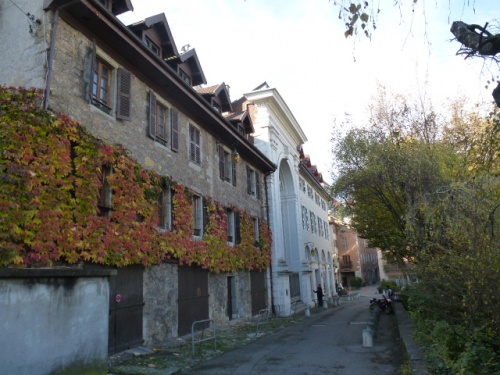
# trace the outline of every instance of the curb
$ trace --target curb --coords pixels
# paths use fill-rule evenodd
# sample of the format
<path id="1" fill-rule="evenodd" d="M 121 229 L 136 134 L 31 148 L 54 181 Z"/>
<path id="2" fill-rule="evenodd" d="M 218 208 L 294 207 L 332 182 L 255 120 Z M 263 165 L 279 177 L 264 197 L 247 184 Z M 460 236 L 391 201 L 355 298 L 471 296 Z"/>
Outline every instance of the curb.
<path id="1" fill-rule="evenodd" d="M 430 373 L 427 369 L 423 352 L 413 338 L 413 334 L 415 330 L 415 326 L 408 313 L 400 303 L 393 302 L 393 305 L 399 329 L 400 336 L 409 358 L 409 362 L 413 375 L 430 375 Z"/>

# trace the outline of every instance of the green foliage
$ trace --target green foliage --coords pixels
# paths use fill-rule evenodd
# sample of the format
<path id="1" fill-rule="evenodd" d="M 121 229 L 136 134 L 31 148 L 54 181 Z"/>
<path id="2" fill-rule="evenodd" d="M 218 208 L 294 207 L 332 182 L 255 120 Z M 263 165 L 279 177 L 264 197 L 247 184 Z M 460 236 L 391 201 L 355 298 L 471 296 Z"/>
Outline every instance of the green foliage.
<path id="1" fill-rule="evenodd" d="M 356 277 L 352 279 L 351 278 L 350 283 L 351 287 L 356 289 L 360 289 L 362 285 L 363 281 L 362 278 L 358 277 Z"/>
<path id="2" fill-rule="evenodd" d="M 395 292 L 401 291 L 399 285 L 395 282 L 396 281 L 383 279 L 380 281 L 379 288 L 383 290 L 388 290 L 386 289 L 390 288 Z"/>
<path id="3" fill-rule="evenodd" d="M 499 175 L 500 115 L 496 109 L 489 114 L 466 113 L 456 105 L 448 123 L 443 126 L 425 111 L 421 113 L 408 110 L 405 100 L 389 103 L 384 102 L 382 94 L 372 112 L 370 129 L 353 129 L 337 145 L 336 149 L 339 165 L 339 177 L 334 186 L 334 193 L 343 200 L 352 213 L 351 223 L 363 237 L 385 252 L 385 258 L 395 259 L 401 266 L 410 263 L 420 282 L 403 291 L 402 300 L 418 323 L 419 337 L 437 374 L 486 374 L 499 373 L 500 301 L 498 297 L 497 284 L 500 277 L 500 182 Z M 388 282 L 382 281 L 381 288 L 386 289 Z"/>
<path id="4" fill-rule="evenodd" d="M 153 265 L 168 259 L 177 259 L 180 264 L 197 264 L 214 272 L 235 271 L 241 269 L 264 269 L 270 264 L 271 236 L 267 223 L 263 221 L 259 248 L 253 247 L 255 240 L 247 235 L 254 230 L 252 221 L 244 211 L 239 212 L 245 217 L 240 228 L 245 235 L 241 245 L 228 246 L 224 212 L 219 203 L 213 202 L 207 230 L 203 241 L 193 240 L 193 225 L 192 192 L 166 177 L 142 168 L 122 147 L 106 145 L 85 132 L 78 123 L 62 115 L 56 116 L 39 108 L 41 93 L 31 90 L 0 87 L 0 266 L 45 266 L 63 262 L 74 263 L 83 261 L 118 266 L 134 264 Z M 174 230 L 163 232 L 157 229 L 161 187 L 168 183 L 174 188 Z M 110 166 L 113 172 L 107 179 L 112 192 L 111 215 L 100 215 L 99 198 L 103 183 L 102 166 Z"/>

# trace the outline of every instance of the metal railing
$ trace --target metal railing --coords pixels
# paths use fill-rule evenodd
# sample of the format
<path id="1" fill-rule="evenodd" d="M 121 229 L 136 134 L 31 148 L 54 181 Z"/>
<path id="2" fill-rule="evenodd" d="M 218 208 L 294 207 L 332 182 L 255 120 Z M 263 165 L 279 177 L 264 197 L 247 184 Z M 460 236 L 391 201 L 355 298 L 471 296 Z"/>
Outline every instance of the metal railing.
<path id="1" fill-rule="evenodd" d="M 257 317 L 256 330 L 256 335 L 260 334 L 261 333 L 260 328 L 261 324 L 267 324 L 269 321 L 269 311 L 266 307 L 266 309 L 260 309 Z"/>
<path id="2" fill-rule="evenodd" d="M 192 350 L 193 356 L 195 353 L 195 343 L 200 343 L 211 340 L 214 340 L 214 348 L 215 350 L 217 346 L 216 339 L 216 328 L 215 324 L 212 319 L 205 319 L 207 320 L 202 320 L 193 322 L 191 331 L 192 337 Z M 200 324 L 204 324 L 204 323 L 209 323 L 209 326 L 212 326 L 213 336 L 204 337 L 206 327 L 203 325 L 203 327 L 197 338 L 196 336 L 196 332 L 195 327 Z"/>

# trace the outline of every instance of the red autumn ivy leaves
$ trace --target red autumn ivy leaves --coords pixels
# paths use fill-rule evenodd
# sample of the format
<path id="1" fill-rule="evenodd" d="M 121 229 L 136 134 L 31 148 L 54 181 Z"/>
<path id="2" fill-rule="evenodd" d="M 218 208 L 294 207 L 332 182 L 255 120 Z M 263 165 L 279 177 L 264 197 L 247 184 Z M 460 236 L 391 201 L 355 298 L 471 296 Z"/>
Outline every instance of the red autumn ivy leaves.
<path id="1" fill-rule="evenodd" d="M 208 225 L 201 241 L 193 238 L 193 224 L 192 193 L 183 186 L 172 183 L 174 191 L 174 229 L 166 232 L 157 231 L 159 198 L 163 181 L 157 173 L 142 168 L 122 147 L 105 145 L 87 133 L 77 123 L 65 116 L 56 116 L 40 108 L 41 93 L 31 90 L 0 87 L 0 266 L 42 266 L 62 262 L 74 263 L 82 261 L 118 266 L 134 264 L 153 265 L 170 258 L 176 259 L 182 264 L 196 264 L 215 272 L 235 271 L 241 269 L 263 269 L 270 264 L 271 236 L 267 223 L 261 222 L 260 249 L 255 246 L 252 217 L 240 210 L 242 243 L 234 246 L 228 246 L 225 211 L 220 204 L 207 198 Z M 102 168 L 105 164 L 113 168 L 113 174 L 107 178 L 113 193 L 111 216 L 100 216 L 98 204 L 102 180 Z"/>

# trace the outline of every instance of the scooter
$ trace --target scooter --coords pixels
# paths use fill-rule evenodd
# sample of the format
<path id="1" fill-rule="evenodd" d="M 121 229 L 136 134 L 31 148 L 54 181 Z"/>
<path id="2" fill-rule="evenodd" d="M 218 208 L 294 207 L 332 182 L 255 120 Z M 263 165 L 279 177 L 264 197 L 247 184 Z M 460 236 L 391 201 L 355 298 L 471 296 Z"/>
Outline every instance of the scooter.
<path id="1" fill-rule="evenodd" d="M 386 312 L 388 314 L 393 314 L 394 312 L 392 301 L 384 296 L 380 299 L 374 298 L 370 300 L 370 305 L 369 309 L 371 314 L 378 306 L 382 312 Z"/>

